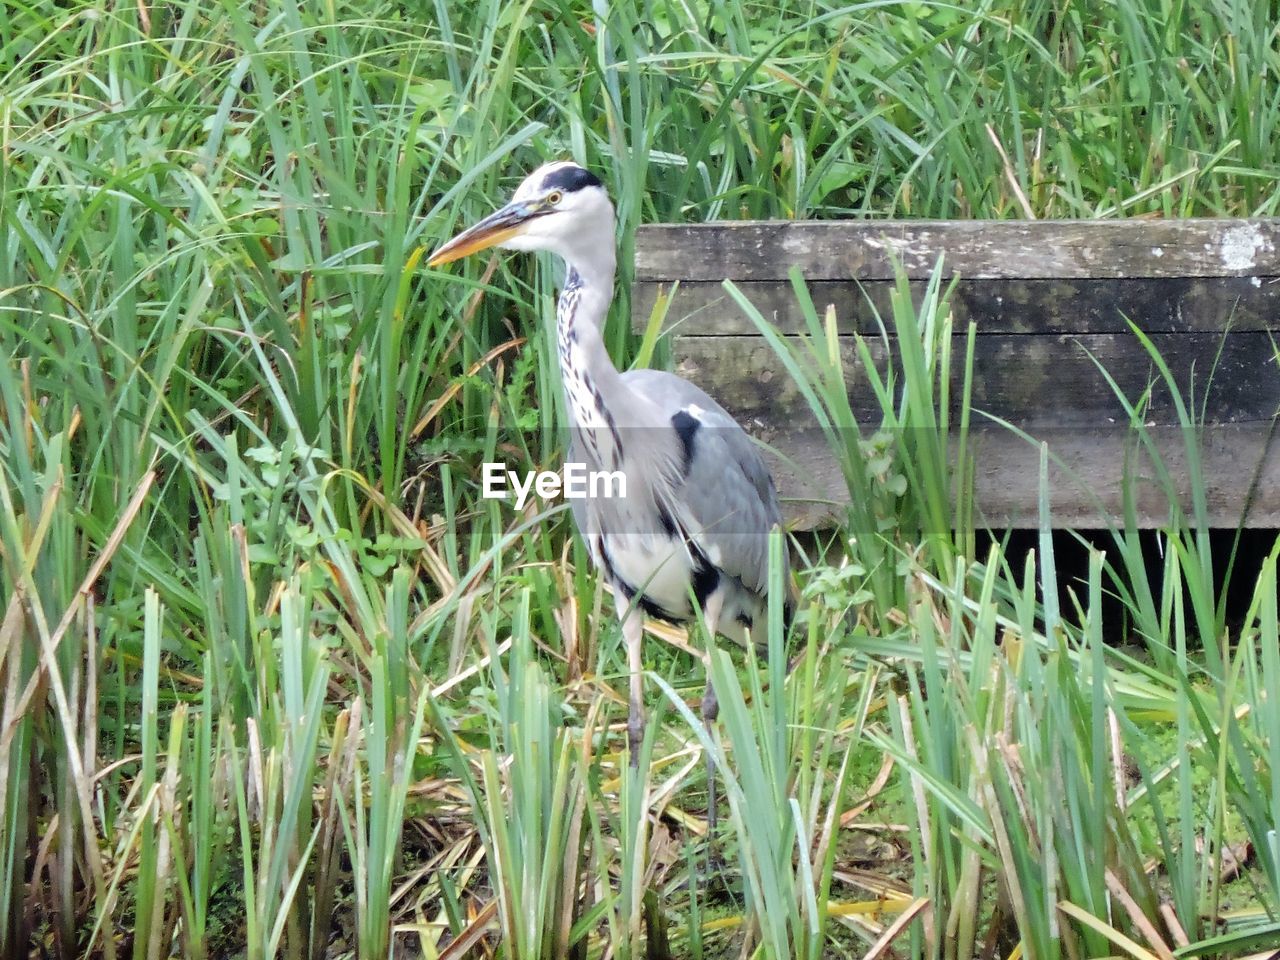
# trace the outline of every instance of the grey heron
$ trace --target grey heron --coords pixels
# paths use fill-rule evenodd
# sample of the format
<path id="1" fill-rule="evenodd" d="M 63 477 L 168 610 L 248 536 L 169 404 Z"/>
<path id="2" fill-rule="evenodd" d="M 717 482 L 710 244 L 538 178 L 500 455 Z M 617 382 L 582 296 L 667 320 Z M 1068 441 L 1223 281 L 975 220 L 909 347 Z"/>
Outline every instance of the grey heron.
<path id="1" fill-rule="evenodd" d="M 567 271 L 557 306 L 555 341 L 571 433 L 570 462 L 585 462 L 589 470 L 621 472 L 627 485 L 625 497 L 572 500 L 576 523 L 594 563 L 612 592 L 625 640 L 630 675 L 628 737 L 631 764 L 637 764 L 644 730 L 642 638 L 644 612 L 680 624 L 701 615 L 708 635 L 746 641 L 753 625 L 763 622 L 769 581 L 769 536 L 782 536 L 780 511 L 773 480 L 756 446 L 731 416 L 703 390 L 671 373 L 640 368 L 620 374 L 605 348 L 601 333 L 614 292 L 615 258 L 615 210 L 600 179 L 571 161 L 542 165 L 522 182 L 509 203 L 439 247 L 427 262 L 435 267 L 494 246 L 517 251 L 549 251 L 563 259 Z M 710 727 L 719 711 L 709 673 L 701 713 Z M 714 768 L 708 753 L 709 826 L 715 825 Z M 784 583 L 789 583 L 785 538 L 782 545 Z"/>

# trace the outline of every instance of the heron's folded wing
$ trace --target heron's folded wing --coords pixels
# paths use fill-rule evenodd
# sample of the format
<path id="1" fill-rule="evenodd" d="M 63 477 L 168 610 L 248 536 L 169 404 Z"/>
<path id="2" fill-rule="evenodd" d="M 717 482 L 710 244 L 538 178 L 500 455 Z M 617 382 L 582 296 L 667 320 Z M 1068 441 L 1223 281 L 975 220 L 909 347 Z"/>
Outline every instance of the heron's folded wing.
<path id="1" fill-rule="evenodd" d="M 757 446 L 731 416 L 705 392 L 677 376 L 660 371 L 644 370 L 626 373 L 627 384 L 657 404 L 669 419 L 677 463 L 669 470 L 668 503 L 691 540 L 724 573 L 741 581 L 749 590 L 763 595 L 768 583 L 768 532 L 782 521 L 774 483 Z"/>

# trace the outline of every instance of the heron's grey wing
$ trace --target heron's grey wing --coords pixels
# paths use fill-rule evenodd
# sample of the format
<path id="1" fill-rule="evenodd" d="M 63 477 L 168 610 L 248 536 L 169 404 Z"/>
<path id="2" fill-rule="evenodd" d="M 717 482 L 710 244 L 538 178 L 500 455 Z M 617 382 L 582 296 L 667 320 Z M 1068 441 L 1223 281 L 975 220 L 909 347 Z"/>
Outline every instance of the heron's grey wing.
<path id="1" fill-rule="evenodd" d="M 758 448 L 737 422 L 715 400 L 693 384 L 665 371 L 636 370 L 623 374 L 626 384 L 655 404 L 667 418 L 681 463 L 668 493 L 671 508 L 683 519 L 682 524 L 709 560 L 754 593 L 763 595 L 768 584 L 768 531 L 782 521 L 774 483 Z"/>

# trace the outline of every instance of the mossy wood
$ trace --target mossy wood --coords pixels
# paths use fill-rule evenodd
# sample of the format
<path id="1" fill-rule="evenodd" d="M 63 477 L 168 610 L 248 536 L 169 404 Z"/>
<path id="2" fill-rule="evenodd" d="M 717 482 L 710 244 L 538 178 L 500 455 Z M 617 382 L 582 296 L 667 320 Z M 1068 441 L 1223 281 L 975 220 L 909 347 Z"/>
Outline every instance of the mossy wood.
<path id="1" fill-rule="evenodd" d="M 1166 523 L 1171 509 L 1156 470 L 1102 370 L 1135 402 L 1152 387 L 1143 420 L 1189 514 L 1188 456 L 1175 405 L 1130 321 L 1150 337 L 1201 426 L 1199 451 L 1213 526 L 1280 527 L 1280 437 L 1273 437 L 1280 392 L 1280 220 L 1202 220 L 932 222 L 748 223 L 643 226 L 637 234 L 632 312 L 635 329 L 645 328 L 659 293 L 674 294 L 666 316 L 678 372 L 702 386 L 777 454 L 772 464 L 792 522 L 811 527 L 838 513 L 846 488 L 827 440 L 779 358 L 721 285 L 729 278 L 782 333 L 796 337 L 806 327 L 787 274 L 798 265 L 819 310 L 834 307 L 854 410 L 867 436 L 881 425 L 878 407 L 858 361 L 856 336 L 866 337 L 870 355 L 883 370 L 898 348 L 876 319 L 887 324 L 896 258 L 918 294 L 941 256 L 947 276 L 958 278 L 951 299 L 956 334 L 952 395 L 959 397 L 965 332 L 971 322 L 976 332 L 972 398 L 978 522 L 998 527 L 1038 524 L 1039 452 L 1030 437 L 1047 443 L 1054 462 L 1049 472 L 1054 525 L 1095 528 L 1122 517 L 1122 474 L 1133 476 L 1139 524 L 1150 527 Z"/>

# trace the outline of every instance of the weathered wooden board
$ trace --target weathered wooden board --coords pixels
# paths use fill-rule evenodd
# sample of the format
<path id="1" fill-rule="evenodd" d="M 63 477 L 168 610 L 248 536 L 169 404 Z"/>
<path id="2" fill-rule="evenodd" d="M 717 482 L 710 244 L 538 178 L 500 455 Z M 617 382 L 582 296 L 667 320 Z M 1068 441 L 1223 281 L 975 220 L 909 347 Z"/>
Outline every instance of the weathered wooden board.
<path id="1" fill-rule="evenodd" d="M 1280 276 L 1112 279 L 1048 279 L 958 280 L 950 298 L 956 330 L 963 330 L 973 320 L 979 333 L 1096 333 L 1129 331 L 1128 319 L 1141 319 L 1143 332 L 1258 331 L 1275 329 L 1280 312 Z M 669 297 L 668 323 L 678 336 L 757 335 L 757 328 L 718 281 L 682 281 L 673 291 L 671 282 L 636 282 L 631 309 L 641 327 L 651 314 L 660 291 Z M 871 334 L 879 332 L 878 316 L 889 322 L 893 281 L 818 280 L 805 284 L 819 314 L 833 306 L 841 332 Z M 774 281 L 740 281 L 737 286 L 763 316 L 785 333 L 805 332 L 805 324 L 790 283 Z M 914 301 L 919 305 L 927 285 L 924 280 L 910 283 Z"/>
<path id="2" fill-rule="evenodd" d="M 1094 428 L 1129 422 L 1124 407 L 1102 373 L 1104 368 L 1127 398 L 1135 402 L 1154 381 L 1146 423 L 1177 424 L 1176 409 L 1148 353 L 1133 334 L 1040 335 L 989 335 L 976 337 L 971 406 L 977 411 L 1025 426 Z M 1208 398 L 1217 422 L 1268 422 L 1280 411 L 1280 371 L 1275 362 L 1270 333 L 1254 332 L 1222 337 L 1216 334 L 1157 334 L 1150 337 L 1186 397 Z M 773 348 L 760 336 L 682 338 L 678 347 L 676 372 L 702 387 L 742 421 L 796 425 L 812 423 L 812 412 Z M 879 423 L 879 410 L 851 337 L 841 337 L 841 351 L 853 409 L 864 423 Z M 893 338 L 867 341 L 869 351 L 883 372 L 887 353 L 897 355 Z M 965 341 L 957 336 L 953 345 L 953 365 L 963 361 Z M 953 379 L 953 396 L 960 396 L 960 378 Z"/>
<path id="3" fill-rule="evenodd" d="M 917 302 L 941 256 L 946 276 L 957 278 L 950 302 L 957 335 L 973 324 L 976 333 L 972 404 L 979 520 L 994 526 L 1029 526 L 1038 523 L 1039 459 L 1037 446 L 984 415 L 1007 421 L 1050 446 L 1053 519 L 1058 526 L 1096 527 L 1121 516 L 1121 479 L 1130 460 L 1140 525 L 1158 526 L 1167 520 L 1170 506 L 1145 454 L 1135 454 L 1129 418 L 1102 370 L 1134 401 L 1154 384 L 1145 417 L 1181 498 L 1188 496 L 1187 456 L 1171 396 L 1129 322 L 1148 334 L 1203 426 L 1200 443 L 1212 524 L 1280 527 L 1280 455 L 1273 440 L 1280 403 L 1280 220 L 753 223 L 642 227 L 637 237 L 633 324 L 643 330 L 659 295 L 680 281 L 665 317 L 680 374 L 703 386 L 781 457 L 773 466 L 790 518 L 804 527 L 821 522 L 848 494 L 827 442 L 784 365 L 721 284 L 729 278 L 784 335 L 806 330 L 788 272 L 798 266 L 818 311 L 834 308 L 852 405 L 866 434 L 882 423 L 851 335 L 863 335 L 877 368 L 885 370 L 898 348 L 876 317 L 888 319 L 897 263 L 904 269 Z M 959 397 L 963 339 L 954 342 L 952 397 Z"/>
<path id="4" fill-rule="evenodd" d="M 1106 519 L 1123 517 L 1122 479 L 1128 457 L 1139 525 L 1150 528 L 1168 521 L 1170 506 L 1151 460 L 1125 429 L 1117 427 L 1087 431 L 1046 428 L 1029 431 L 1047 444 L 1052 456 L 1048 475 L 1053 526 L 1061 528 L 1094 529 L 1106 526 Z M 1234 528 L 1243 520 L 1248 527 L 1280 528 L 1280 436 L 1273 436 L 1272 423 L 1224 424 L 1204 432 L 1199 453 L 1211 527 Z M 777 433 L 767 425 L 751 424 L 749 430 L 773 449 L 765 454 L 779 488 L 788 522 L 799 529 L 821 527 L 843 517 L 843 504 L 849 500 L 846 485 L 825 437 L 813 427 Z M 977 524 L 995 529 L 1036 527 L 1039 522 L 1039 448 L 1007 430 L 987 427 L 971 435 Z M 1189 511 L 1191 501 L 1185 444 L 1178 428 L 1157 426 L 1149 429 L 1164 466 L 1173 479 L 1182 508 Z"/>
<path id="5" fill-rule="evenodd" d="M 638 282 L 682 280 L 787 280 L 789 269 L 798 265 L 807 279 L 893 279 L 895 258 L 913 278 L 927 278 L 942 255 L 947 271 L 969 279 L 1010 278 L 1090 278 L 1280 276 L 1280 219 L 1240 220 L 1197 219 L 1193 220 L 1041 221 L 844 221 L 837 223 L 779 221 L 641 226 L 636 233 L 635 278 Z"/>

